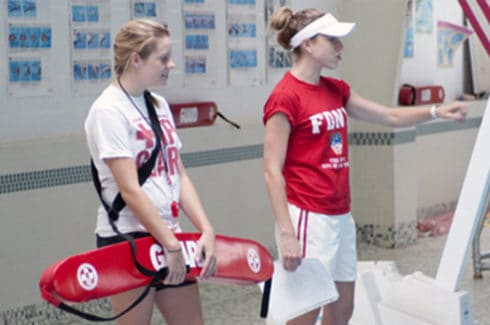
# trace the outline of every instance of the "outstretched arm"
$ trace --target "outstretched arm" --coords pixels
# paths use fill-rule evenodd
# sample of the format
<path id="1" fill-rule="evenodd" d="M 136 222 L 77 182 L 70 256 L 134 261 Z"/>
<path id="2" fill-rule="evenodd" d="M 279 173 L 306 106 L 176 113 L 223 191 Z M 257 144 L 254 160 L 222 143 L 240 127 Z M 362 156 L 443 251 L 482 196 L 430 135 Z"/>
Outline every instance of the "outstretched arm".
<path id="1" fill-rule="evenodd" d="M 382 105 L 363 97 L 352 91 L 346 106 L 346 109 L 350 117 L 373 123 L 394 127 L 403 127 L 410 126 L 433 119 L 431 111 L 432 105 L 424 106 L 399 107 L 395 108 Z M 451 103 L 438 105 L 434 112 L 437 117 L 455 121 L 463 121 L 466 117 L 469 103 L 456 101 Z"/>

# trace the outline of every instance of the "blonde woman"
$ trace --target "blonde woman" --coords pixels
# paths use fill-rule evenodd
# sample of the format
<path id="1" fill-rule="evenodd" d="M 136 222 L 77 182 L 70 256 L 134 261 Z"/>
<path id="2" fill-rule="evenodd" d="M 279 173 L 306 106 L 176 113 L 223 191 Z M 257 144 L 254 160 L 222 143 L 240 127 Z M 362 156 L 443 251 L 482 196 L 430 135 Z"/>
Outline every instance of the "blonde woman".
<path id="1" fill-rule="evenodd" d="M 164 247 L 169 272 L 163 283 L 157 285 L 144 300 L 128 313 L 118 319 L 118 324 L 150 324 L 154 305 L 158 308 L 168 324 L 203 324 L 203 319 L 198 287 L 195 282 L 183 283 L 186 273 L 185 261 L 179 243 L 174 234 L 181 231 L 177 218 L 180 208 L 202 234 L 198 242 L 197 256 L 205 256 L 201 277 L 208 278 L 215 272 L 216 266 L 214 231 L 203 208 L 197 193 L 181 161 L 179 152 L 181 145 L 168 104 L 164 98 L 154 93 L 150 93 L 151 101 L 155 107 L 162 134 L 161 143 L 156 143 L 144 97 L 145 90 L 151 87 L 165 85 L 174 64 L 171 54 L 172 42 L 167 27 L 150 20 L 132 20 L 122 27 L 116 36 L 114 46 L 116 80 L 104 90 L 92 105 L 85 123 L 86 134 L 90 153 L 100 178 L 105 202 L 110 203 L 119 192 L 127 206 L 120 211 L 116 225 L 120 232 L 136 238 L 150 234 Z M 96 232 L 98 248 L 124 240 L 113 231 L 106 210 L 101 206 L 98 210 Z M 116 315 L 130 305 L 140 294 L 143 289 L 136 289 L 110 297 L 113 311 Z M 151 174 L 143 185 L 139 185 L 137 170 L 148 158 L 157 144 L 161 149 Z"/>

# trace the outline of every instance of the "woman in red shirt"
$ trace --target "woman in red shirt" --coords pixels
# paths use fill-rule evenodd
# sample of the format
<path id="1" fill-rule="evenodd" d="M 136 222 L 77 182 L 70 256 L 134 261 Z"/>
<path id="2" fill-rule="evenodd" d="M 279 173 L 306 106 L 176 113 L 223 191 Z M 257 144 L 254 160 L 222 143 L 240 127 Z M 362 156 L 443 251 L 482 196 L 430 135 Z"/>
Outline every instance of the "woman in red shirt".
<path id="1" fill-rule="evenodd" d="M 293 52 L 295 63 L 274 88 L 264 107 L 263 121 L 265 125 L 264 158 L 264 171 L 266 184 L 276 223 L 276 240 L 283 267 L 290 271 L 295 271 L 304 257 L 319 258 L 332 275 L 339 293 L 339 300 L 324 306 L 322 324 L 346 325 L 352 316 L 357 262 L 355 225 L 350 210 L 349 165 L 347 123 L 347 116 L 366 121 L 394 127 L 409 126 L 436 118 L 442 118 L 459 121 L 466 117 L 467 104 L 459 102 L 429 107 L 425 106 L 393 109 L 366 99 L 355 93 L 345 81 L 321 76 L 322 68 L 335 69 L 340 61 L 343 48 L 340 38 L 351 32 L 356 24 L 339 22 L 335 17 L 315 9 L 307 9 L 294 13 L 288 7 L 281 7 L 271 18 L 271 28 L 277 32 L 277 40 L 282 47 Z M 291 320 L 287 324 L 315 324 L 320 308 Z"/>

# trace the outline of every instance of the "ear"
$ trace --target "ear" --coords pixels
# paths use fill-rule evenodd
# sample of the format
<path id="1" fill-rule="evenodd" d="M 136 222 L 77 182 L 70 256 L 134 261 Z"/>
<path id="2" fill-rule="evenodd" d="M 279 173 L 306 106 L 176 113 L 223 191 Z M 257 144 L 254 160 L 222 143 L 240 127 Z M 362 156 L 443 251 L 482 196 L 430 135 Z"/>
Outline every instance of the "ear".
<path id="1" fill-rule="evenodd" d="M 301 45 L 302 49 L 306 52 L 310 54 L 312 54 L 312 51 L 311 44 L 310 40 L 304 40 Z"/>
<path id="2" fill-rule="evenodd" d="M 135 68 L 138 68 L 141 63 L 141 58 L 137 52 L 132 52 L 129 59 L 130 64 Z"/>

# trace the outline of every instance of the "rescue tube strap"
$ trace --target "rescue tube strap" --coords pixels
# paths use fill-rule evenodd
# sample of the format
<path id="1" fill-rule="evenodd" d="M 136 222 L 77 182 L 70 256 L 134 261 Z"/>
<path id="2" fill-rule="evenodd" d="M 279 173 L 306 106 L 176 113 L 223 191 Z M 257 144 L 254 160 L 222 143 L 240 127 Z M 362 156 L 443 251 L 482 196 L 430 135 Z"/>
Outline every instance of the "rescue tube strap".
<path id="1" fill-rule="evenodd" d="M 168 273 L 168 269 L 169 268 L 165 267 L 155 274 L 152 280 L 145 288 L 138 298 L 133 301 L 127 308 L 118 314 L 113 316 L 107 317 L 100 316 L 82 311 L 62 302 L 57 306 L 66 312 L 73 314 L 77 316 L 85 319 L 89 321 L 97 322 L 101 322 L 112 321 L 124 315 L 140 303 L 148 294 L 152 286 L 157 283 L 162 281 Z"/>
<path id="2" fill-rule="evenodd" d="M 262 318 L 267 318 L 269 305 L 270 299 L 271 288 L 272 280 L 272 276 L 271 278 L 265 281 L 264 284 L 264 288 L 263 290 L 261 303 L 260 316 Z"/>

